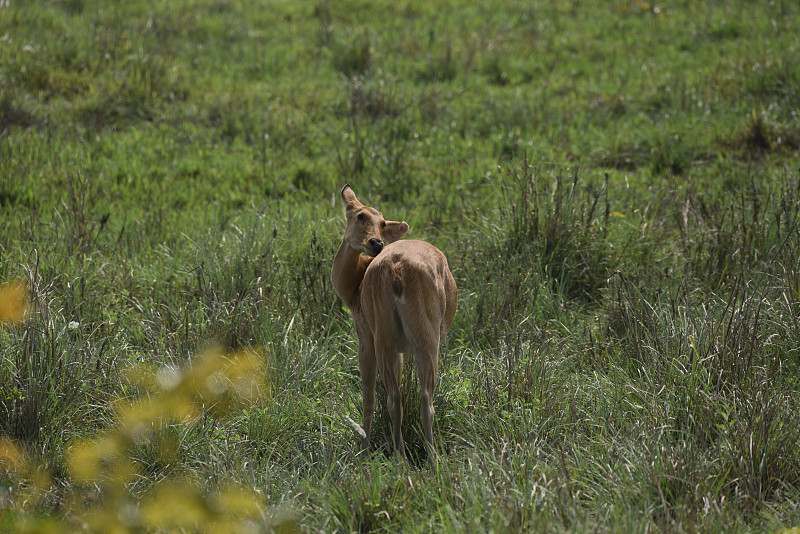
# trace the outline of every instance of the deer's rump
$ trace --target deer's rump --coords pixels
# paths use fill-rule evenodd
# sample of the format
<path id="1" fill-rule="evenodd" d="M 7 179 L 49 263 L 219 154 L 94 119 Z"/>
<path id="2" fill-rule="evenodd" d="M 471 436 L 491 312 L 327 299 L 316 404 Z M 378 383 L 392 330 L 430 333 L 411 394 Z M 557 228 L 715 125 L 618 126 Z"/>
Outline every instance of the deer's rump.
<path id="1" fill-rule="evenodd" d="M 443 336 L 449 329 L 455 312 L 456 288 L 445 257 L 439 249 L 429 243 L 419 240 L 400 240 L 386 246 L 367 268 L 361 290 L 361 300 L 368 322 L 374 326 L 381 322 L 390 321 L 394 323 L 389 330 L 411 340 L 420 332 L 413 331 L 425 325 L 429 329 L 435 326 L 437 336 Z M 391 315 L 371 313 L 379 310 L 392 310 Z"/>

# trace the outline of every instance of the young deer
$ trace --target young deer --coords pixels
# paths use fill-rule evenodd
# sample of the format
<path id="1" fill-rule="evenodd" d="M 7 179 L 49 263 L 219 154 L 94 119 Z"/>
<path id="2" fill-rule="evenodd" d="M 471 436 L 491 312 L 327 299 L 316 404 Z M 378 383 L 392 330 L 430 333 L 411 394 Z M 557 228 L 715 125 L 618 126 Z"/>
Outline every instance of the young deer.
<path id="1" fill-rule="evenodd" d="M 457 307 L 457 288 L 443 253 L 431 244 L 418 240 L 400 240 L 410 228 L 406 222 L 386 221 L 380 211 L 360 204 L 349 184 L 340 191 L 346 212 L 347 228 L 333 263 L 332 281 L 338 295 L 351 310 L 358 339 L 358 354 L 362 383 L 363 407 L 363 426 L 362 449 L 368 449 L 374 410 L 374 397 L 376 381 L 376 365 L 387 392 L 389 413 L 392 421 L 395 452 L 407 460 L 401 431 L 402 411 L 400 385 L 403 353 L 413 352 L 421 389 L 421 419 L 429 454 L 433 454 L 433 398 L 436 382 L 439 344 L 452 324 Z"/>

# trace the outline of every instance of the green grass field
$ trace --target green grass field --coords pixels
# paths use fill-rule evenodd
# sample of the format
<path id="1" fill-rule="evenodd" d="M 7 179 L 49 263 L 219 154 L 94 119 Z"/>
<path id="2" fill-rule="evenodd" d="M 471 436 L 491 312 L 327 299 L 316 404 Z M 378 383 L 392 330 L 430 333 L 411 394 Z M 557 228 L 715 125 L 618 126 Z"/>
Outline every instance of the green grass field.
<path id="1" fill-rule="evenodd" d="M 798 532 L 800 521 L 800 8 L 795 1 L 693 0 L 646 2 L 341 0 L 284 1 L 208 0 L 110 2 L 91 0 L 0 1 L 0 281 L 23 280 L 31 293 L 28 319 L 0 328 L 0 437 L 0 531 L 91 531 L 178 531 L 433 532 Z M 431 241 L 446 253 L 459 288 L 459 311 L 441 354 L 434 429 L 441 457 L 433 468 L 427 467 L 413 366 L 404 369 L 404 434 L 412 466 L 402 466 L 392 458 L 390 423 L 380 385 L 370 457 L 358 457 L 357 435 L 346 419 L 361 420 L 361 391 L 352 321 L 330 284 L 330 267 L 346 224 L 337 193 L 349 182 L 361 200 L 410 225 L 409 237 Z M 201 354 L 260 354 L 260 363 L 225 367 L 230 383 L 256 384 L 263 395 L 234 402 L 211 386 Z M 171 517 L 151 511 L 169 493 L 175 500 Z"/>

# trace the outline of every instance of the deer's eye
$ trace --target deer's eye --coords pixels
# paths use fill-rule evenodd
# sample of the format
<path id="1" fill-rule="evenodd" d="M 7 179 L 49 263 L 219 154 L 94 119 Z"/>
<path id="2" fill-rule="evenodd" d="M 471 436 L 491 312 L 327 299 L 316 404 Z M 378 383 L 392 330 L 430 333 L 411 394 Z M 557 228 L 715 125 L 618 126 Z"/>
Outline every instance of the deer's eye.
<path id="1" fill-rule="evenodd" d="M 357 219 L 359 222 L 363 222 L 364 221 L 364 217 L 363 213 L 361 213 L 357 215 Z"/>

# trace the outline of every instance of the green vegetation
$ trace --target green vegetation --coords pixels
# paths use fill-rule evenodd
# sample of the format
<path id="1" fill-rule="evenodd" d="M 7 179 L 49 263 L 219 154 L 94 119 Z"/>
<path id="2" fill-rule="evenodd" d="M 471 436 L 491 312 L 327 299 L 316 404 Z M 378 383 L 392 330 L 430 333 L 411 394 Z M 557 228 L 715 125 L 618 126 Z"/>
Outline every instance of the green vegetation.
<path id="1" fill-rule="evenodd" d="M 167 527 L 234 529 L 219 509 L 243 507 L 242 524 L 292 528 L 271 516 L 290 517 L 308 532 L 614 531 L 771 532 L 800 527 L 800 21 L 796 1 L 571 2 L 276 1 L 212 0 L 104 2 L 94 0 L 0 1 L 0 281 L 25 280 L 31 299 L 27 320 L 0 329 L 0 515 L 0 530 L 46 529 L 113 504 L 121 492 L 146 513 L 150 497 L 172 488 L 204 503 L 198 520 Z M 442 355 L 435 403 L 441 458 L 434 470 L 426 467 L 415 387 L 405 387 L 405 436 L 412 467 L 393 461 L 389 423 L 379 388 L 372 456 L 359 459 L 356 437 L 346 418 L 361 420 L 355 333 L 328 280 L 331 263 L 345 226 L 337 192 L 348 181 L 362 199 L 445 251 L 460 289 L 459 311 Z M 263 357 L 267 396 L 245 405 L 228 405 L 219 418 L 210 401 L 196 414 L 154 420 L 163 435 L 115 451 L 126 477 L 84 478 L 71 462 L 90 439 L 123 433 L 118 407 L 158 397 L 157 389 L 127 378 L 129 368 L 162 369 L 149 376 L 175 376 L 216 344 L 235 354 L 254 348 Z M 14 305 L 0 302 L 0 321 L 9 322 Z M 254 498 L 268 516 L 253 520 Z M 416 380 L 409 364 L 404 382 Z"/>

